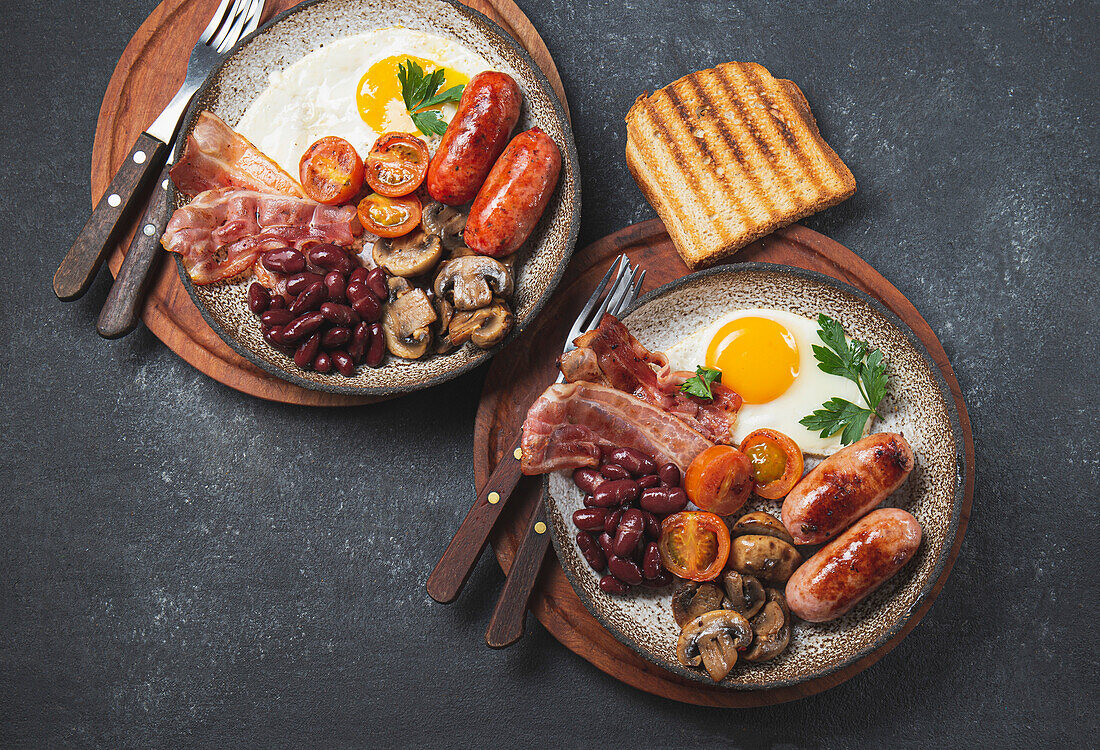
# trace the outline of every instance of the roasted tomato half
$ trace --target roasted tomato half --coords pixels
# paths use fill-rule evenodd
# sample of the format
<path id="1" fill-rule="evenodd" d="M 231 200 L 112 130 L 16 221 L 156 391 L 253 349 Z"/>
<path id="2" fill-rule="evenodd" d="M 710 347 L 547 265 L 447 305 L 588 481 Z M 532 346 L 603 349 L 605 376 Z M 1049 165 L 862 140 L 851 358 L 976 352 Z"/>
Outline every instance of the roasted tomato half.
<path id="1" fill-rule="evenodd" d="M 717 445 L 705 450 L 696 457 L 687 470 L 684 480 L 684 488 L 690 500 L 699 508 L 722 515 L 730 515 L 739 510 L 751 494 L 753 483 L 752 469 L 748 457 L 737 448 L 725 445 Z"/>
<path id="2" fill-rule="evenodd" d="M 753 431 L 741 442 L 740 449 L 749 459 L 752 469 L 755 494 L 766 499 L 778 499 L 786 496 L 802 477 L 804 466 L 804 458 L 801 450 L 790 437 L 775 430 L 766 428 Z"/>
<path id="3" fill-rule="evenodd" d="M 384 134 L 377 139 L 366 160 L 365 179 L 372 189 L 381 196 L 394 197 L 405 196 L 417 190 L 423 182 L 430 162 L 430 155 L 426 144 L 420 139 L 411 134 L 395 132 Z"/>
<path id="4" fill-rule="evenodd" d="M 713 513 L 701 511 L 684 511 L 669 516 L 662 522 L 658 548 L 662 562 L 667 570 L 677 576 L 696 581 L 714 580 L 722 571 L 729 556 L 731 543 L 729 531 L 722 519 Z"/>
<path id="5" fill-rule="evenodd" d="M 391 238 L 402 236 L 409 233 L 420 223 L 422 206 L 419 199 L 412 195 L 396 198 L 392 198 L 373 193 L 361 200 L 358 206 L 358 217 L 365 230 L 381 237 Z"/>
<path id="6" fill-rule="evenodd" d="M 349 142 L 336 136 L 326 136 L 311 145 L 302 156 L 299 167 L 300 182 L 308 197 L 320 203 L 334 205 L 350 202 L 361 189 L 364 177 L 364 165 L 359 155 Z"/>

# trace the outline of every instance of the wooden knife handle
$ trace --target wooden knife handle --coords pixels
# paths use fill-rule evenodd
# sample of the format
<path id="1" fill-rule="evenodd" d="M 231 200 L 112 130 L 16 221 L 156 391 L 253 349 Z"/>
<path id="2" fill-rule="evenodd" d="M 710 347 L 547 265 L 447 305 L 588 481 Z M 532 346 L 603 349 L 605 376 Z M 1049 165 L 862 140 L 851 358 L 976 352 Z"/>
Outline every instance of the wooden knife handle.
<path id="1" fill-rule="evenodd" d="M 118 274 L 98 318 L 97 331 L 103 338 L 114 339 L 124 336 L 133 330 L 137 325 L 144 300 L 144 292 L 162 254 L 160 240 L 169 216 L 167 193 L 170 165 L 164 165 L 152 189 L 145 212 L 137 227 Z"/>
<path id="2" fill-rule="evenodd" d="M 142 133 L 127 156 L 55 274 L 53 281 L 54 293 L 63 301 L 75 300 L 87 291 L 114 241 L 131 207 L 137 203 L 135 197 L 141 196 L 149 176 L 159 173 L 167 158 L 168 146 L 147 133 Z"/>
<path id="3" fill-rule="evenodd" d="M 492 648 L 502 648 L 517 642 L 524 633 L 527 608 L 549 545 L 549 536 L 544 503 L 540 497 L 521 544 L 516 554 L 485 634 L 486 643 Z"/>
<path id="4" fill-rule="evenodd" d="M 434 600 L 441 603 L 451 603 L 461 591 L 487 542 L 493 526 L 522 476 L 520 469 L 520 435 L 506 452 L 494 469 L 447 548 L 427 580 L 427 591 Z"/>

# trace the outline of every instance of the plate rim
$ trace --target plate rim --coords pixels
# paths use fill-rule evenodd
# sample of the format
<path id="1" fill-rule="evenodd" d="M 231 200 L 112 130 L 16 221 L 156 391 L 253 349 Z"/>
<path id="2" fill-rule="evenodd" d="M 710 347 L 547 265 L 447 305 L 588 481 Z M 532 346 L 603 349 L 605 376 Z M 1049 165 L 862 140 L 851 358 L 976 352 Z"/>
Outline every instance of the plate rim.
<path id="1" fill-rule="evenodd" d="M 568 234 L 565 240 L 565 253 L 551 277 L 546 290 L 536 301 L 525 319 L 517 322 L 503 341 L 490 349 L 484 350 L 460 366 L 411 385 L 377 386 L 354 386 L 335 381 L 331 383 L 318 383 L 279 367 L 256 355 L 227 332 L 220 323 L 196 297 L 194 286 L 178 254 L 172 254 L 178 275 L 189 297 L 206 323 L 231 349 L 251 364 L 279 379 L 310 390 L 342 395 L 382 398 L 398 396 L 427 389 L 459 377 L 486 363 L 522 333 L 544 308 L 557 289 L 574 254 L 580 230 L 582 192 L 580 165 L 571 121 L 544 72 L 520 43 L 488 16 L 458 0 L 421 0 L 427 2 L 442 3 L 487 25 L 491 31 L 529 65 L 541 87 L 548 93 L 555 117 L 565 124 L 565 152 L 563 161 L 570 165 L 575 175 L 573 201 Z M 340 0 L 306 0 L 278 14 L 239 41 L 208 74 L 194 94 L 179 125 L 172 151 L 174 164 L 184 152 L 185 140 L 179 137 L 198 114 L 202 97 L 213 84 L 215 77 L 238 50 L 288 17 L 315 5 Z M 169 189 L 165 191 L 166 215 L 171 216 L 179 192 L 170 180 Z"/>
<path id="2" fill-rule="evenodd" d="M 819 282 L 852 295 L 869 305 L 902 333 L 930 368 L 948 413 L 956 461 L 956 472 L 951 515 L 945 538 L 952 544 L 945 544 L 927 580 L 906 612 L 900 617 L 877 639 L 840 662 L 796 678 L 766 682 L 737 683 L 713 682 L 702 672 L 659 660 L 609 623 L 592 604 L 586 590 L 578 584 L 571 569 L 561 564 L 562 552 L 557 534 L 549 534 L 560 565 L 575 592 L 588 611 L 611 636 L 647 661 L 664 670 L 707 686 L 730 691 L 758 691 L 787 688 L 824 677 L 846 668 L 875 653 L 901 632 L 913 616 L 926 602 L 939 582 L 952 555 L 953 541 L 958 535 L 958 527 L 965 498 L 965 486 L 968 469 L 962 428 L 954 398 L 942 371 L 915 332 L 880 300 L 852 285 L 821 272 L 783 264 L 763 262 L 734 262 L 696 271 L 669 282 L 643 295 L 622 314 L 624 318 L 639 308 L 699 279 L 724 273 L 765 272 L 788 274 Z M 541 483 L 544 498 L 549 497 L 549 474 L 545 474 Z"/>

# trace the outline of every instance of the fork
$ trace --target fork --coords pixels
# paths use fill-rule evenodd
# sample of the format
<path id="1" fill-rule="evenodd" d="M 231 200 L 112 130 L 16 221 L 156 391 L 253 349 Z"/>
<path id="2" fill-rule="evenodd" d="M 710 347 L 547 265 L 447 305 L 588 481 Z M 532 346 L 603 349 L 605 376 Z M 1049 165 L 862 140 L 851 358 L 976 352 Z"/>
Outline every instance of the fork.
<path id="1" fill-rule="evenodd" d="M 132 208 L 145 196 L 151 177 L 162 171 L 183 114 L 193 95 L 207 75 L 243 35 L 255 30 L 263 10 L 263 0 L 222 0 L 193 49 L 189 59 L 185 81 L 168 105 L 147 130 L 141 133 L 53 277 L 53 289 L 60 300 L 69 301 L 79 298 L 87 291 Z M 147 237 L 147 223 L 135 237 Z"/>
<path id="2" fill-rule="evenodd" d="M 518 435 L 510 448 L 506 451 L 481 490 L 455 535 L 427 580 L 427 591 L 434 600 L 441 603 L 451 603 L 460 593 L 485 546 L 493 526 L 522 476 L 520 469 L 521 450 L 520 443 L 522 435 Z M 629 259 L 621 254 L 611 265 L 582 309 L 568 335 L 564 352 L 574 349 L 573 340 L 586 331 L 596 326 L 615 294 L 627 288 L 634 279 L 635 269 L 631 269 Z M 600 305 L 600 301 L 610 283 L 612 287 Z M 564 375 L 559 375 L 557 382 L 564 382 Z"/>
<path id="3" fill-rule="evenodd" d="M 490 619 L 485 636 L 486 643 L 492 648 L 503 648 L 517 642 L 524 633 L 527 607 L 549 544 L 549 538 L 544 498 L 541 492 L 520 545 L 517 550 L 503 588 Z M 646 271 L 639 267 L 632 269 L 627 261 L 627 274 L 620 278 L 626 282 L 610 292 L 594 319 L 596 326 L 605 311 L 618 316 L 635 302 L 642 287 Z M 571 335 L 569 350 L 577 348 L 571 343 L 575 337 Z M 564 382 L 564 376 L 560 374 L 557 382 Z"/>

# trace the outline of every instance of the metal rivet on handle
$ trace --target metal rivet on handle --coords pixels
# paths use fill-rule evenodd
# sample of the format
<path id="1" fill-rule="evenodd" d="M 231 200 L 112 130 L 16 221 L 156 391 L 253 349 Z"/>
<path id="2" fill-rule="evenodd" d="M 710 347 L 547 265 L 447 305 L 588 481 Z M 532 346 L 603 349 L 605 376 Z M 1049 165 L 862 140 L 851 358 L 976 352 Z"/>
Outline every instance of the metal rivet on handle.
<path id="1" fill-rule="evenodd" d="M 535 524 L 534 529 L 537 534 L 544 534 L 547 529 L 546 523 L 539 521 Z"/>
<path id="2" fill-rule="evenodd" d="M 143 164 L 146 160 L 146 155 L 144 151 L 138 150 L 133 155 L 133 161 L 137 164 Z"/>
<path id="3" fill-rule="evenodd" d="M 496 491 L 490 493 L 487 497 L 488 502 L 491 504 L 497 504 L 500 500 L 500 495 Z"/>
<path id="4" fill-rule="evenodd" d="M 520 460 L 522 457 L 522 449 L 520 448 L 516 448 L 513 455 L 516 460 Z"/>
<path id="5" fill-rule="evenodd" d="M 110 194 L 107 199 L 108 205 L 112 207 L 118 207 L 121 202 L 121 197 L 117 194 Z"/>
<path id="6" fill-rule="evenodd" d="M 143 232 L 146 236 L 150 236 L 150 237 L 154 235 L 156 231 L 155 225 L 151 224 L 146 224 L 143 228 Z"/>

